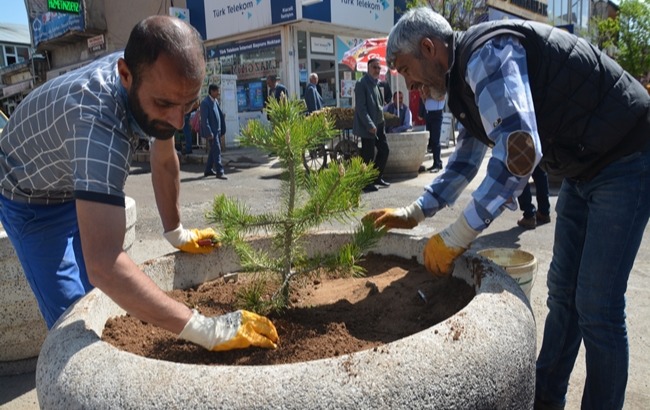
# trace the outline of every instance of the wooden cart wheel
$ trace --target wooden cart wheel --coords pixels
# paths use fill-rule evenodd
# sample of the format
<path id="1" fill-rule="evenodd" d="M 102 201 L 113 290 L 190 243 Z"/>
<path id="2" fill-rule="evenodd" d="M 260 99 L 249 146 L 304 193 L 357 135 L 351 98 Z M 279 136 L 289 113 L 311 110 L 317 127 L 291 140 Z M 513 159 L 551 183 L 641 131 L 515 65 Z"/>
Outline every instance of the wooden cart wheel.
<path id="1" fill-rule="evenodd" d="M 317 172 L 326 167 L 327 163 L 327 149 L 325 145 L 321 144 L 316 148 L 305 151 L 303 158 L 303 164 L 305 168 L 308 172 Z"/>
<path id="2" fill-rule="evenodd" d="M 337 143 L 332 154 L 332 161 L 341 161 L 345 162 L 350 160 L 353 157 L 360 155 L 360 150 L 357 144 L 353 141 L 347 139 L 343 139 Z"/>

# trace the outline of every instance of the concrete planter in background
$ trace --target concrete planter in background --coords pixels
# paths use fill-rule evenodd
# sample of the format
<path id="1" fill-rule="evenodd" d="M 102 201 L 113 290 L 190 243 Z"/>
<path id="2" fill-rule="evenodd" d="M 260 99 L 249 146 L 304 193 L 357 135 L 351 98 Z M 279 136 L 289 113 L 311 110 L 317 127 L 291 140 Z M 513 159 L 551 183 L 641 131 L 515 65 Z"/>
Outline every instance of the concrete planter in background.
<path id="1" fill-rule="evenodd" d="M 412 178 L 417 176 L 419 168 L 425 159 L 429 135 L 428 131 L 409 131 L 398 133 L 387 133 L 386 136 L 390 152 L 384 173 L 386 176 L 393 177 Z"/>
<path id="2" fill-rule="evenodd" d="M 35 370 L 37 357 L 47 333 L 47 328 L 38 308 L 38 304 L 26 279 L 23 270 L 12 245 L 4 230 L 0 228 L 0 376 L 27 373 Z M 124 243 L 124 249 L 128 252 L 135 240 L 136 210 L 135 200 L 127 196 L 126 201 L 126 233 Z"/>

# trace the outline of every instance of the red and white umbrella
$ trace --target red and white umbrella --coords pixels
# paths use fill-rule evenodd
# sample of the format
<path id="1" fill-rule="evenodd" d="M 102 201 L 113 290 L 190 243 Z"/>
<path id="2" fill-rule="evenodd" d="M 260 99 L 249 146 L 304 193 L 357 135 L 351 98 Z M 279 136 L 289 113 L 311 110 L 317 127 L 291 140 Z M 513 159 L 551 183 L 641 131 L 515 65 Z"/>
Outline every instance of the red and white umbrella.
<path id="1" fill-rule="evenodd" d="M 375 58 L 379 59 L 381 66 L 381 74 L 384 75 L 387 73 L 388 69 L 386 62 L 386 48 L 387 38 L 371 38 L 363 41 L 356 46 L 344 53 L 341 63 L 344 64 L 354 70 L 365 72 L 367 72 L 369 60 Z"/>
<path id="2" fill-rule="evenodd" d="M 372 38 L 364 40 L 356 46 L 344 53 L 341 63 L 356 71 L 367 72 L 369 60 L 375 58 L 379 60 L 381 66 L 380 75 L 384 75 L 388 74 L 388 67 L 386 61 L 386 55 L 387 38 Z M 396 75 L 398 71 L 394 70 L 390 70 L 392 75 Z M 398 115 L 399 113 L 399 105 L 398 107 Z M 397 90 L 399 92 L 399 86 Z"/>

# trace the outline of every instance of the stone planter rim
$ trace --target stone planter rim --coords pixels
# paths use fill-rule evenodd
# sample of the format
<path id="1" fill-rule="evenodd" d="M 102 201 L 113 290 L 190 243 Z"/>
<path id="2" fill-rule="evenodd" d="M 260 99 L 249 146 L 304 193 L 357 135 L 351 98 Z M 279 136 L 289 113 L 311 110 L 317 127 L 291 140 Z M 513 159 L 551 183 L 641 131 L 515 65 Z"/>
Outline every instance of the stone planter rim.
<path id="1" fill-rule="evenodd" d="M 85 319 L 85 313 L 95 312 L 111 301 L 99 291 L 93 291 L 69 310 L 54 327 L 48 336 L 39 358 L 36 380 L 39 401 L 43 408 L 212 408 L 250 408 L 258 406 L 289 408 L 409 408 L 424 406 L 440 407 L 441 403 L 450 404 L 450 394 L 456 393 L 453 408 L 472 408 L 478 401 L 502 408 L 532 408 L 536 334 L 531 308 L 523 292 L 503 270 L 488 260 L 471 252 L 459 259 L 456 269 L 462 278 L 469 281 L 476 262 L 487 265 L 474 299 L 457 314 L 426 330 L 377 348 L 329 359 L 276 366 L 207 366 L 159 361 L 123 352 L 99 340 L 96 327 L 107 318 Z M 395 250 L 396 243 L 407 241 L 410 247 L 422 248 L 427 239 L 396 234 L 382 247 Z M 489 346 L 472 342 L 472 336 L 495 342 Z M 449 358 L 456 355 L 472 363 L 454 363 Z M 163 258 L 183 258 L 181 254 L 171 254 Z M 509 327 L 509 332 L 498 331 L 500 326 Z M 111 363 L 98 367 L 92 362 Z M 504 360 L 501 355 L 515 356 Z M 435 348 L 445 346 L 444 352 Z"/>

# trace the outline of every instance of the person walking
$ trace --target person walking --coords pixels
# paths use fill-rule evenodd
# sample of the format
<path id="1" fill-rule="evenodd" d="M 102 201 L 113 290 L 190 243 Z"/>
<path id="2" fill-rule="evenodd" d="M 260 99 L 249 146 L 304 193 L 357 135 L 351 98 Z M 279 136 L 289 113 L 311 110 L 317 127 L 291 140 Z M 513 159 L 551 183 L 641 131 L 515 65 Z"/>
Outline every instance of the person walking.
<path id="1" fill-rule="evenodd" d="M 280 82 L 276 74 L 268 75 L 266 81 L 269 91 L 269 96 L 273 96 L 278 102 L 283 98 L 288 98 L 289 94 L 287 88 L 282 84 Z"/>
<path id="2" fill-rule="evenodd" d="M 423 93 L 426 96 L 424 101 L 426 128 L 429 133 L 429 138 L 427 150 L 432 153 L 433 159 L 433 164 L 428 170 L 433 173 L 437 173 L 443 169 L 443 163 L 441 159 L 441 147 L 440 143 L 442 122 L 443 122 L 443 114 L 445 106 L 445 97 L 439 98 L 432 98 L 425 89 Z"/>
<path id="3" fill-rule="evenodd" d="M 383 174 L 389 155 L 389 149 L 384 128 L 383 97 L 377 85 L 381 67 L 378 59 L 374 58 L 368 61 L 368 71 L 355 85 L 355 98 L 356 104 L 354 113 L 353 128 L 353 133 L 361 138 L 361 156 L 366 164 L 373 162 L 379 172 L 377 180 L 363 189 L 364 192 L 373 192 L 378 190 L 377 185 L 387 187 L 391 185 L 383 179 Z"/>
<path id="4" fill-rule="evenodd" d="M 534 229 L 539 225 L 547 224 L 551 222 L 550 213 L 549 188 L 548 180 L 546 172 L 538 165 L 533 171 L 532 176 L 535 186 L 537 204 L 539 208 L 538 209 L 534 206 L 532 201 L 531 184 L 527 183 L 518 198 L 519 206 L 523 213 L 523 218 L 517 221 L 517 225 L 525 229 Z"/>
<path id="5" fill-rule="evenodd" d="M 318 80 L 318 75 L 315 73 L 311 73 L 309 76 L 309 82 L 307 85 L 305 92 L 305 99 L 308 115 L 315 111 L 323 109 L 323 101 L 321 96 L 317 88 Z"/>
<path id="6" fill-rule="evenodd" d="M 399 117 L 400 119 L 400 125 L 395 127 L 387 128 L 386 131 L 390 133 L 395 133 L 404 132 L 412 128 L 412 118 L 411 113 L 409 109 L 403 102 L 403 93 L 400 91 L 393 93 L 393 101 L 384 107 L 384 111 Z"/>
<path id="7" fill-rule="evenodd" d="M 201 136 L 205 141 L 208 147 L 208 157 L 205 165 L 204 176 L 216 176 L 217 179 L 227 180 L 221 158 L 221 146 L 220 142 L 221 130 L 221 118 L 219 105 L 217 99 L 220 94 L 220 90 L 218 86 L 214 84 L 210 84 L 208 90 L 208 95 L 200 102 Z"/>
<path id="8" fill-rule="evenodd" d="M 217 89 L 217 94 L 215 99 L 217 111 L 219 117 L 220 131 L 219 145 L 221 153 L 225 152 L 226 148 L 226 122 L 225 117 L 226 117 L 224 112 L 221 108 L 221 96 L 220 89 L 221 88 Z"/>
<path id="9" fill-rule="evenodd" d="M 184 119 L 183 131 L 185 142 L 185 147 L 184 154 L 188 155 L 193 153 L 193 143 L 194 133 L 192 129 L 191 120 L 193 114 L 195 115 L 196 111 L 199 107 L 198 100 L 197 103 L 193 105 L 191 111 L 185 114 Z"/>
<path id="10" fill-rule="evenodd" d="M 52 328 L 65 310 L 96 286 L 128 313 L 139 319 L 172 332 L 182 338 L 212 350 L 242 348 L 252 345 L 275 348 L 278 339 L 276 330 L 267 318 L 243 310 L 213 317 L 207 317 L 166 295 L 136 264 L 123 249 L 126 228 L 124 187 L 138 138 L 151 139 L 150 158 L 153 189 L 166 240 L 177 249 L 191 253 L 211 253 L 218 238 L 214 229 L 187 229 L 183 227 L 179 210 L 180 167 L 174 140 L 175 131 L 183 127 L 184 117 L 197 99 L 204 79 L 206 66 L 204 47 L 200 34 L 191 26 L 176 18 L 158 15 L 141 20 L 131 32 L 124 51 L 102 57 L 83 67 L 52 79 L 30 92 L 18 106 L 0 136 L 0 221 L 14 247 L 48 328 Z"/>
<path id="11" fill-rule="evenodd" d="M 581 404 L 582 409 L 622 409 L 628 374 L 628 341 L 625 317 L 625 296 L 628 279 L 650 216 L 650 98 L 638 81 L 592 44 L 563 30 L 542 23 L 510 20 L 476 24 L 464 32 L 455 32 L 443 17 L 428 8 L 415 8 L 407 11 L 389 33 L 386 56 L 388 64 L 402 73 L 409 89 L 427 86 L 432 97 L 441 99 L 446 93 L 450 110 L 462 125 L 456 148 L 442 174 L 433 180 L 419 199 L 402 208 L 373 210 L 363 217 L 387 228 L 411 228 L 455 201 L 477 172 L 488 147 L 493 148 L 484 179 L 457 220 L 428 241 L 424 250 L 425 267 L 435 275 L 449 275 L 456 260 L 505 208 L 517 209 L 511 198 L 519 196 L 538 163 L 548 174 L 564 178 L 557 198 L 554 250 L 547 277 L 548 295 L 544 335 L 536 366 L 535 409 L 564 409 L 568 384 L 581 343 L 586 351 L 586 375 Z"/>

